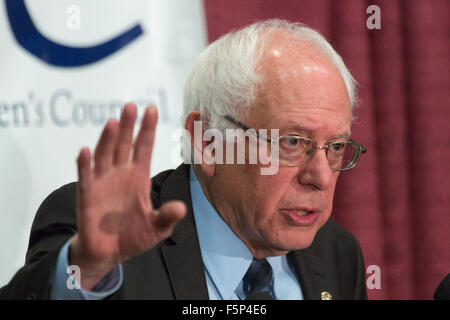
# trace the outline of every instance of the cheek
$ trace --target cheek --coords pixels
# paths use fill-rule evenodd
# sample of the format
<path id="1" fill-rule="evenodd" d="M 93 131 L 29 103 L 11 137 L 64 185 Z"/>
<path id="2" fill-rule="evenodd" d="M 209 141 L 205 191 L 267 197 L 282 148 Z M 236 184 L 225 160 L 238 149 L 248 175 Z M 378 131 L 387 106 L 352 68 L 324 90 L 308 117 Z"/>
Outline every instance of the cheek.
<path id="1" fill-rule="evenodd" d="M 259 176 L 257 182 L 251 192 L 253 196 L 253 205 L 257 210 L 256 215 L 260 222 L 267 222 L 268 220 L 272 220 L 277 217 L 277 208 L 280 202 L 280 201 L 287 192 L 293 178 L 292 175 L 283 175 L 279 173 L 279 174 L 271 176 Z"/>

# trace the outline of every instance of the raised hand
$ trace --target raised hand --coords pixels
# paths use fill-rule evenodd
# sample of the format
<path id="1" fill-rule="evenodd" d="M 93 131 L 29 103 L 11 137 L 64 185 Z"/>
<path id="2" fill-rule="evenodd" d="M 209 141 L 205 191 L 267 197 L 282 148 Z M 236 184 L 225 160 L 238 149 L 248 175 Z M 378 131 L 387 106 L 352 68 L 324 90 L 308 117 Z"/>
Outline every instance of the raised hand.
<path id="1" fill-rule="evenodd" d="M 145 111 L 141 127 L 133 148 L 133 129 L 137 114 L 136 105 L 128 104 L 124 107 L 120 122 L 110 119 L 105 126 L 95 151 L 93 168 L 91 164 L 91 155 L 88 148 L 82 148 L 77 161 L 79 181 L 78 186 L 78 232 L 71 241 L 69 256 L 70 263 L 78 265 L 81 270 L 81 284 L 83 288 L 90 289 L 117 264 L 150 249 L 170 235 L 176 223 L 185 216 L 186 208 L 182 201 L 174 201 L 163 204 L 158 210 L 154 210 L 150 199 L 151 181 L 149 175 L 157 118 L 157 109 L 149 106 Z"/>

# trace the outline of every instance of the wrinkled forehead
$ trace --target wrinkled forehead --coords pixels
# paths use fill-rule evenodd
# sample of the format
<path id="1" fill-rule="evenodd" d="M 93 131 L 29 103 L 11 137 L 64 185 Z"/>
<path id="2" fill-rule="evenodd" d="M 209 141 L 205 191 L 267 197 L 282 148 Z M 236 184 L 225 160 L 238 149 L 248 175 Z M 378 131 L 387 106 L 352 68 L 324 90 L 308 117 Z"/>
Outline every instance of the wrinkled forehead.
<path id="1" fill-rule="evenodd" d="M 313 101 L 320 106 L 320 101 L 334 105 L 344 113 L 351 113 L 350 99 L 343 79 L 338 69 L 329 58 L 315 45 L 297 38 L 283 30 L 272 33 L 266 37 L 262 53 L 256 67 L 256 72 L 260 75 L 261 79 L 258 90 L 258 98 L 260 103 L 262 99 L 280 102 L 284 99 L 297 99 L 299 103 Z"/>
<path id="2" fill-rule="evenodd" d="M 295 81 L 308 82 L 314 77 L 320 77 L 325 81 L 333 81 L 336 85 L 346 89 L 344 81 L 338 69 L 331 60 L 317 45 L 305 40 L 303 40 L 285 30 L 276 30 L 267 34 L 264 38 L 262 52 L 256 66 L 256 71 L 262 78 L 262 82 L 267 82 L 271 85 L 275 85 L 289 81 Z"/>
<path id="3" fill-rule="evenodd" d="M 256 71 L 260 76 L 260 82 L 258 86 L 256 102 L 250 113 L 249 121 L 253 121 L 253 125 L 263 127 L 265 126 L 283 128 L 286 123 L 295 121 L 298 126 L 307 127 L 312 131 L 325 132 L 331 136 L 350 132 L 352 115 L 350 101 L 346 87 L 339 70 L 322 51 L 310 43 L 282 33 L 281 35 L 273 34 L 266 39 L 263 51 L 257 65 Z"/>

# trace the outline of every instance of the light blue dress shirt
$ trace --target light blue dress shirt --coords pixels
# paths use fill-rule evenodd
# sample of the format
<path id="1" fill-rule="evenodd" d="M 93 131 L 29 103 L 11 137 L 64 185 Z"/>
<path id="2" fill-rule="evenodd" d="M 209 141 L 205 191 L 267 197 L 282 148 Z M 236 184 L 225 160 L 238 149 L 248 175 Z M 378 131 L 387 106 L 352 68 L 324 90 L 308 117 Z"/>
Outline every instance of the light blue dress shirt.
<path id="1" fill-rule="evenodd" d="M 65 244 L 60 251 L 57 262 L 55 271 L 52 282 L 52 289 L 50 295 L 50 299 L 55 300 L 98 300 L 103 299 L 120 289 L 123 282 L 123 271 L 121 263 L 109 273 L 97 284 L 93 290 L 87 290 L 74 288 L 70 289 L 67 283 L 70 275 L 66 272 L 69 265 L 68 260 L 69 247 L 71 239 L 69 239 Z"/>
<path id="2" fill-rule="evenodd" d="M 243 290 L 242 280 L 253 259 L 252 254 L 246 246 L 233 232 L 210 203 L 206 197 L 196 176 L 192 165 L 190 171 L 190 184 L 192 204 L 205 271 L 208 291 L 210 300 L 231 300 L 246 299 Z M 118 290 L 123 282 L 123 274 L 122 265 L 118 266 L 102 279 L 98 285 L 91 291 L 80 289 L 69 289 L 66 284 L 69 276 L 66 272 L 68 265 L 68 255 L 70 240 L 62 247 L 59 255 L 52 283 L 51 299 L 87 299 L 92 300 L 105 298 Z M 287 256 L 266 257 L 273 270 L 274 278 L 273 295 L 276 299 L 293 300 L 303 300 L 303 294 L 299 283 L 292 268 L 288 263 Z"/>

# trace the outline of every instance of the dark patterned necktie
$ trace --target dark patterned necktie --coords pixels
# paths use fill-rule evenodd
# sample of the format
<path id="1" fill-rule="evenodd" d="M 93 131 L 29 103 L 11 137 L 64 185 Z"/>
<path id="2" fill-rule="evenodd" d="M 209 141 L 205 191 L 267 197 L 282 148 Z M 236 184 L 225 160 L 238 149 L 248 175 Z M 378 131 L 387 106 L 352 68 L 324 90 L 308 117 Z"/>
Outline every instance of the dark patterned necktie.
<path id="1" fill-rule="evenodd" d="M 273 289 L 273 272 L 271 267 L 267 260 L 265 258 L 261 259 L 253 259 L 251 264 L 243 279 L 243 287 L 245 296 L 249 299 L 251 297 L 258 297 L 258 299 L 273 299 L 272 293 Z"/>

